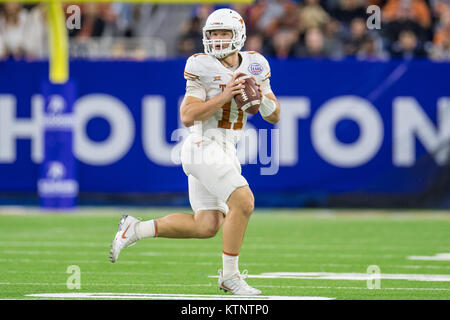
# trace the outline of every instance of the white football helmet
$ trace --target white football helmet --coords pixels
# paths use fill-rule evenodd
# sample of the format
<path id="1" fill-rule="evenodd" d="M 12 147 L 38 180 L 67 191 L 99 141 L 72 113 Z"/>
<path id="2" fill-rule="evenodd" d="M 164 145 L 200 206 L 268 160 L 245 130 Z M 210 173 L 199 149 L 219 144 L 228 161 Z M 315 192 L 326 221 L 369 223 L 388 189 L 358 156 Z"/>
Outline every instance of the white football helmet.
<path id="1" fill-rule="evenodd" d="M 205 53 L 210 54 L 219 59 L 222 59 L 231 54 L 240 50 L 244 45 L 246 38 L 246 29 L 244 21 L 240 15 L 236 11 L 229 9 L 218 9 L 210 14 L 206 21 L 203 31 L 203 44 Z M 213 30 L 228 30 L 232 31 L 233 35 L 232 39 L 210 39 L 210 32 Z M 225 49 L 224 47 L 225 43 L 229 45 Z M 220 44 L 220 49 L 215 47 Z"/>

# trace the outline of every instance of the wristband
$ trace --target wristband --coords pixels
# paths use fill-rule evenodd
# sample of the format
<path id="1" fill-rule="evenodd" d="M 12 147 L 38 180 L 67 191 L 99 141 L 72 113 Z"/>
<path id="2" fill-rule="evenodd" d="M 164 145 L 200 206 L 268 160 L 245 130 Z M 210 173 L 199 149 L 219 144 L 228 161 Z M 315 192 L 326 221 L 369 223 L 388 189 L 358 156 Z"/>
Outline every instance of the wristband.
<path id="1" fill-rule="evenodd" d="M 259 111 L 262 117 L 267 117 L 273 113 L 276 109 L 276 102 L 270 99 L 265 96 L 263 96 L 261 100 Z"/>

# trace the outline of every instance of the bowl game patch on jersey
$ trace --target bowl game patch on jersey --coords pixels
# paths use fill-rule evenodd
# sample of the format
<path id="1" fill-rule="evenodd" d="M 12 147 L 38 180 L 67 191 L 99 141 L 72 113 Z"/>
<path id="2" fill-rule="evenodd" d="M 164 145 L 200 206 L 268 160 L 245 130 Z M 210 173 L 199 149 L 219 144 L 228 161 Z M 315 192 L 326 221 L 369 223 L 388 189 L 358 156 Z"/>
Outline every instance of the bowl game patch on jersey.
<path id="1" fill-rule="evenodd" d="M 258 75 L 262 73 L 263 70 L 263 66 L 261 64 L 257 63 L 252 63 L 248 66 L 248 70 L 251 74 L 256 75 Z"/>

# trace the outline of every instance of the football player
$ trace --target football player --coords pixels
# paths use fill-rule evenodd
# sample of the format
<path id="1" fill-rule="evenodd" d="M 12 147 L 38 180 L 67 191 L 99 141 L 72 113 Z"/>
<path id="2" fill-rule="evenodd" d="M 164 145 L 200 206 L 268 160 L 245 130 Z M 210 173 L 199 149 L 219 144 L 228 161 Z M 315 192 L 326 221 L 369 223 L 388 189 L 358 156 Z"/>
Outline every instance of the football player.
<path id="1" fill-rule="evenodd" d="M 254 197 L 246 179 L 241 174 L 241 167 L 237 156 L 236 145 L 246 124 L 247 113 L 237 107 L 233 97 L 244 89 L 243 80 L 236 81 L 237 75 L 242 72 L 255 78 L 262 96 L 259 111 L 262 117 L 271 124 L 280 120 L 280 106 L 270 86 L 270 68 L 266 59 L 260 53 L 240 51 L 246 39 L 246 30 L 244 21 L 238 13 L 230 9 L 220 9 L 213 12 L 208 18 L 203 29 L 204 53 L 195 54 L 188 58 L 185 68 L 186 92 L 180 108 L 180 114 L 183 124 L 190 128 L 190 133 L 183 143 L 181 151 L 181 160 L 183 169 L 188 178 L 189 198 L 194 214 L 174 213 L 161 218 L 145 221 L 140 221 L 131 216 L 123 216 L 119 224 L 119 229 L 112 245 L 110 260 L 115 263 L 122 248 L 135 244 L 138 239 L 153 237 L 182 238 L 209 238 L 215 236 L 222 225 L 223 249 L 222 255 L 223 269 L 219 271 L 219 287 L 234 294 L 249 295 L 261 294 L 261 291 L 248 285 L 245 280 L 246 272 L 240 273 L 238 265 L 238 259 L 246 228 L 254 208 Z"/>

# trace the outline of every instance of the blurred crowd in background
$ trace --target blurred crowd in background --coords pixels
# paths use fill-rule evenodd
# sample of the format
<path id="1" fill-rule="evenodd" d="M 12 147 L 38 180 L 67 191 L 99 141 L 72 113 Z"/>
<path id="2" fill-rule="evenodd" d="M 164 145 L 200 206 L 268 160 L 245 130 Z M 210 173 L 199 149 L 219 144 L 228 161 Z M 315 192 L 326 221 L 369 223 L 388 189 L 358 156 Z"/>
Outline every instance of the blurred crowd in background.
<path id="1" fill-rule="evenodd" d="M 340 59 L 350 57 L 365 60 L 427 58 L 440 61 L 450 61 L 450 0 L 257 0 L 248 5 L 238 4 L 229 6 L 240 13 L 246 22 L 247 38 L 244 50 L 258 51 L 264 55 L 281 59 L 294 58 L 323 58 Z M 202 37 L 202 28 L 209 14 L 216 9 L 223 7 L 209 4 L 187 5 L 140 4 L 122 3 L 73 3 L 80 8 L 80 28 L 69 29 L 69 56 L 76 58 L 95 58 L 134 59 L 186 57 L 194 53 L 203 52 Z M 45 4 L 3 3 L 0 7 L 0 59 L 45 59 L 48 55 L 48 37 Z M 368 29 L 367 20 L 372 14 L 366 11 L 369 5 L 377 5 L 381 10 L 381 23 L 379 29 Z M 65 4 L 66 16 L 70 17 L 75 11 L 67 10 L 70 4 Z"/>

